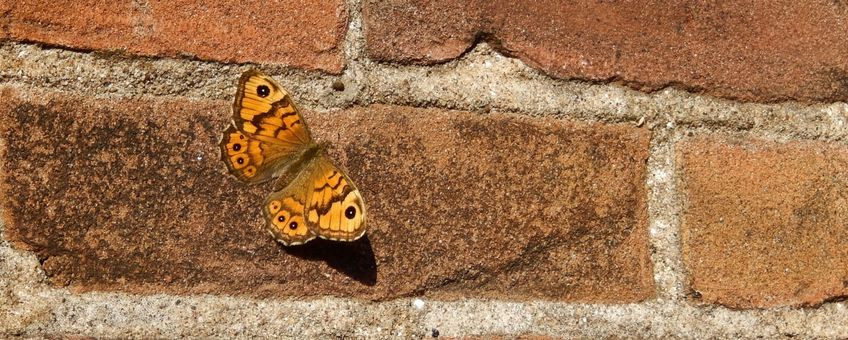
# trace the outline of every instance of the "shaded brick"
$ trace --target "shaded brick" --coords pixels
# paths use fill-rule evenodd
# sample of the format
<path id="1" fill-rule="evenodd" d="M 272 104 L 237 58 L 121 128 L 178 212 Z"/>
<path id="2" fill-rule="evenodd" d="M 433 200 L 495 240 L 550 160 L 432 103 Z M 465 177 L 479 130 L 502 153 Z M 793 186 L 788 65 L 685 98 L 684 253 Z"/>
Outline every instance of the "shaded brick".
<path id="1" fill-rule="evenodd" d="M 308 69 L 314 69 L 337 73 L 343 68 L 343 52 L 341 47 L 347 24 L 347 12 L 343 1 L 312 1 L 294 0 L 270 4 L 266 1 L 160 1 L 156 0 L 110 1 L 91 0 L 56 2 L 41 0 L 24 0 L 5 3 L 3 36 L 8 39 L 37 42 L 88 50 L 119 50 L 148 56 L 192 56 L 200 59 L 234 62 L 277 63 Z"/>
<path id="2" fill-rule="evenodd" d="M 279 247 L 264 231 L 259 204 L 272 185 L 247 186 L 226 175 L 218 158 L 217 141 L 229 119 L 229 103 L 153 99 L 99 100 L 54 94 L 28 93 L 28 99 L 8 88 L 0 114 L 4 146 L 4 189 L 7 235 L 14 245 L 36 252 L 51 282 L 84 290 L 122 290 L 136 292 L 232 293 L 265 296 L 336 295 L 378 299 L 424 294 L 446 298 L 465 296 L 554 299 L 599 302 L 634 302 L 654 295 L 646 227 L 645 166 L 650 135 L 647 130 L 621 125 L 578 125 L 562 121 L 385 106 L 374 106 L 331 113 L 305 113 L 317 138 L 335 143 L 334 157 L 347 168 L 367 201 L 370 225 L 367 239 L 348 244 L 317 240 L 296 248 Z"/>
<path id="3" fill-rule="evenodd" d="M 709 2 L 695 1 L 561 1 L 403 0 L 387 1 L 367 0 L 363 10 L 368 54 L 378 60 L 431 64 L 457 57 L 479 40 L 488 41 L 504 54 L 516 57 L 554 77 L 621 82 L 636 88 L 653 90 L 672 85 L 694 91 L 751 101 L 772 101 L 790 99 L 821 101 L 843 101 L 848 99 L 848 57 L 848 7 L 844 2 L 819 0 L 802 2 L 785 0 L 764 2 L 740 1 Z"/>
<path id="4" fill-rule="evenodd" d="M 717 303 L 736 308 L 758 308 L 789 305 L 813 305 L 848 295 L 848 177 L 848 149 L 817 142 L 794 142 L 783 144 L 758 141 L 724 141 L 716 139 L 695 139 L 682 145 L 678 157 L 683 173 L 683 189 L 687 196 L 682 231 L 682 244 L 684 259 L 689 272 L 689 285 L 694 295 L 706 302 Z"/>

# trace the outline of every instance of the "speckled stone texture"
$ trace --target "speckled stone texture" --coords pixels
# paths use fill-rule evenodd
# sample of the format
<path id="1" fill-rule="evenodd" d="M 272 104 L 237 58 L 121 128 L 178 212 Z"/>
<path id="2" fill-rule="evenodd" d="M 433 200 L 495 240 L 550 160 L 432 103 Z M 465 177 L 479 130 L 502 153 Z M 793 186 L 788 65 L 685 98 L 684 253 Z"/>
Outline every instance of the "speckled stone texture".
<path id="1" fill-rule="evenodd" d="M 373 106 L 326 113 L 305 113 L 315 135 L 334 144 L 334 156 L 356 182 L 368 204 L 370 227 L 367 238 L 349 245 L 317 240 L 296 248 L 279 247 L 263 229 L 259 204 L 271 185 L 247 186 L 226 175 L 218 158 L 217 141 L 229 118 L 229 102 L 176 99 L 92 99 L 37 91 L 25 94 L 6 88 L 0 118 L 5 145 L 3 189 L 7 236 L 15 246 L 36 252 L 51 283 L 81 290 L 118 290 L 134 292 L 231 293 L 258 296 L 306 296 L 327 295 L 382 299 L 402 296 L 532 298 L 572 301 L 623 303 L 641 301 L 654 295 L 647 231 L 645 172 L 650 132 L 627 125 L 576 124 L 558 120 L 386 106 Z"/>
<path id="2" fill-rule="evenodd" d="M 186 57 L 229 62 L 250 62 L 283 64 L 300 68 L 321 70 L 334 73 L 340 72 L 344 65 L 341 45 L 346 31 L 348 13 L 343 1 L 313 1 L 303 0 L 281 1 L 205 1 L 183 0 L 171 1 L 149 0 L 131 0 L 109 1 L 91 0 L 71 1 L 60 4 L 43 0 L 24 0 L 20 1 L 2 1 L 0 5 L 4 18 L 0 38 L 37 42 L 86 50 L 95 49 L 154 56 Z"/>
<path id="3" fill-rule="evenodd" d="M 802 100 L 819 101 L 848 101 L 848 5 L 841 1 L 736 1 L 710 2 L 696 1 L 572 1 L 396 0 L 390 1 L 366 0 L 363 10 L 368 54 L 378 60 L 431 64 L 455 58 L 481 40 L 485 40 L 502 52 L 515 57 L 555 77 L 621 82 L 636 88 L 652 90 L 670 85 L 730 98 L 754 101 Z"/>
<path id="4" fill-rule="evenodd" d="M 790 305 L 814 305 L 848 296 L 848 178 L 848 148 L 816 142 L 795 142 L 780 144 L 753 140 L 743 141 L 700 138 L 684 143 L 678 156 L 683 175 L 683 189 L 687 197 L 682 229 L 682 251 L 689 274 L 689 285 L 694 297 L 708 303 L 718 303 L 735 308 L 762 308 Z"/>

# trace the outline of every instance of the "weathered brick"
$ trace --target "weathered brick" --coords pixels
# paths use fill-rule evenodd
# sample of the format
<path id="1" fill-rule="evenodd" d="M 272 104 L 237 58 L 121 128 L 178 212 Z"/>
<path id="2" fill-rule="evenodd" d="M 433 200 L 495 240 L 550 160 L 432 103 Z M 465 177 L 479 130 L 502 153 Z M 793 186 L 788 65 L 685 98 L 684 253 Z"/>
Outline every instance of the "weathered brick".
<path id="1" fill-rule="evenodd" d="M 812 305 L 848 295 L 848 177 L 848 148 L 817 142 L 794 142 L 783 144 L 759 141 L 744 141 L 700 138 L 684 143 L 678 155 L 682 170 L 683 189 L 687 197 L 682 228 L 682 249 L 689 276 L 689 285 L 694 295 L 706 302 L 721 304 L 736 308 L 757 308 L 790 305 Z"/>
<path id="2" fill-rule="evenodd" d="M 654 1 L 619 2 L 615 1 L 516 1 L 406 0 L 386 1 L 368 0 L 364 6 L 364 18 L 368 52 L 371 57 L 380 60 L 431 64 L 457 57 L 479 40 L 487 40 L 503 53 L 519 58 L 555 77 L 619 81 L 637 88 L 652 90 L 671 85 L 726 97 L 757 101 L 771 101 L 788 99 L 832 101 L 848 100 L 848 18 L 848 7 L 841 1 L 738 1 L 706 2 L 694 0 L 668 2 Z"/>
<path id="3" fill-rule="evenodd" d="M 264 231 L 259 204 L 272 185 L 247 186 L 226 175 L 215 145 L 229 118 L 229 103 L 167 99 L 95 99 L 36 92 L 23 95 L 7 88 L 0 116 L 4 149 L 4 191 L 7 235 L 15 245 L 37 253 L 51 282 L 84 290 L 122 290 L 140 292 L 232 293 L 265 296 L 337 295 L 378 299 L 421 294 L 450 298 L 457 295 L 601 302 L 629 302 L 642 300 L 654 294 L 646 226 L 645 166 L 650 135 L 647 130 L 621 125 L 578 125 L 564 121 L 385 106 L 374 106 L 331 113 L 305 113 L 317 138 L 335 143 L 334 156 L 346 167 L 367 200 L 370 227 L 367 240 L 351 244 L 317 240 L 296 248 L 279 247 Z"/>
<path id="4" fill-rule="evenodd" d="M 347 12 L 343 1 L 310 1 L 300 0 L 279 2 L 272 5 L 263 1 L 187 1 L 130 0 L 114 1 L 89 0 L 56 2 L 43 0 L 24 0 L 5 3 L 3 38 L 44 43 L 88 50 L 120 50 L 136 54 L 156 56 L 193 56 L 200 59 L 233 62 L 279 63 L 301 68 L 322 70 L 335 73 L 340 72 L 343 66 L 343 52 L 341 46 L 346 29 Z"/>

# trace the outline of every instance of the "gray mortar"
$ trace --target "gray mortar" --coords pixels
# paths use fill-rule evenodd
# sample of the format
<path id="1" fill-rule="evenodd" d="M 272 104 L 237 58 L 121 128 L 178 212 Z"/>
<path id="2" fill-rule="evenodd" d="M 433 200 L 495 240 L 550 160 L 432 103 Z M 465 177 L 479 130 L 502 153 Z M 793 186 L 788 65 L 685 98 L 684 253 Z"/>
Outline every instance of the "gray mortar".
<path id="1" fill-rule="evenodd" d="M 832 302 L 813 309 L 784 308 L 740 311 L 690 301 L 686 298 L 685 275 L 679 244 L 681 201 L 674 155 L 677 143 L 691 136 L 712 134 L 777 141 L 814 140 L 848 145 L 848 105 L 844 103 L 807 104 L 792 102 L 770 104 L 742 103 L 689 93 L 670 88 L 646 94 L 619 85 L 553 79 L 517 60 L 502 56 L 482 42 L 456 60 L 430 67 L 375 63 L 366 57 L 360 0 L 347 0 L 351 21 L 343 44 L 348 67 L 339 75 L 293 69 L 280 65 L 237 65 L 193 60 L 137 57 L 106 53 L 86 53 L 13 42 L 0 43 L 0 84 L 26 88 L 41 87 L 102 97 L 169 96 L 230 101 L 239 73 L 256 66 L 278 78 L 305 109 L 327 111 L 377 103 L 466 110 L 485 114 L 492 111 L 602 123 L 631 123 L 652 129 L 647 181 L 650 242 L 657 293 L 656 298 L 639 304 L 617 305 L 584 304 L 543 301 L 521 302 L 470 299 L 450 302 L 409 299 L 381 302 L 323 297 L 307 300 L 261 300 L 229 296 L 134 295 L 119 293 L 78 293 L 50 286 L 34 254 L 10 248 L 5 236 L 5 226 L 0 222 L 0 334 L 29 336 L 82 335 L 101 337 L 299 337 L 428 337 L 435 328 L 441 336 L 534 334 L 570 337 L 624 336 L 629 337 L 755 337 L 848 338 L 848 302 Z M 334 91 L 330 85 L 339 79 L 345 83 L 345 91 Z"/>

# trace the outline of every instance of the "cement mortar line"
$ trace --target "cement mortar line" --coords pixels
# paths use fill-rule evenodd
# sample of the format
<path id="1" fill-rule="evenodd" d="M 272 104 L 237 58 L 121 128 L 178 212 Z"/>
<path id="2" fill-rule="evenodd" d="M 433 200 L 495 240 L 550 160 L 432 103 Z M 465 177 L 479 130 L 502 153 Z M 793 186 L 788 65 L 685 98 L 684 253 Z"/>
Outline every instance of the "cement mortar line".
<path id="1" fill-rule="evenodd" d="M 845 303 L 828 304 L 814 311 L 786 308 L 763 310 L 736 311 L 716 306 L 699 306 L 678 302 L 653 302 L 625 305 L 570 304 L 547 302 L 522 303 L 499 301 L 481 301 L 470 300 L 455 302 L 430 302 L 431 309 L 425 320 L 425 327 L 437 327 L 442 334 L 449 336 L 497 334 L 524 334 L 531 333 L 561 337 L 565 336 L 616 337 L 625 334 L 632 337 L 682 337 L 724 337 L 731 336 L 748 338 L 799 335 L 810 337 L 844 337 L 848 332 L 848 326 L 843 322 L 848 315 L 848 308 Z"/>
<path id="2" fill-rule="evenodd" d="M 356 68 L 357 63 L 365 56 L 365 36 L 362 15 L 362 0 L 345 0 L 346 6 L 348 13 L 348 25 L 345 37 L 343 41 L 343 49 L 345 57 L 346 69 Z"/>
<path id="3" fill-rule="evenodd" d="M 646 172 L 647 203 L 648 213 L 648 238 L 650 245 L 651 261 L 653 265 L 654 281 L 658 301 L 685 301 L 685 277 L 680 246 L 680 225 L 681 207 L 677 185 L 677 175 L 674 151 L 678 139 L 673 129 L 666 129 L 654 131 L 651 140 Z"/>
<path id="4" fill-rule="evenodd" d="M 848 325 L 838 322 L 848 317 L 848 306 L 844 303 L 831 303 L 814 310 L 783 308 L 767 310 L 736 311 L 714 306 L 698 306 L 679 301 L 653 301 L 637 304 L 618 305 L 576 304 L 541 301 L 506 301 L 469 299 L 458 301 L 429 301 L 421 299 L 404 299 L 375 303 L 339 298 L 318 298 L 309 300 L 271 299 L 261 300 L 228 296 L 131 295 L 120 293 L 93 293 L 73 294 L 64 289 L 48 288 L 41 282 L 15 289 L 18 301 L 16 308 L 34 308 L 26 311 L 13 311 L 25 321 L 3 320 L 7 328 L 0 328 L 0 333 L 34 336 L 54 334 L 78 334 L 99 337 L 153 336 L 242 337 L 294 334 L 312 336 L 336 336 L 381 337 L 398 336 L 423 337 L 436 328 L 442 336 L 502 334 L 510 335 L 535 334 L 558 336 L 615 336 L 624 333 L 635 336 L 736 336 L 749 337 L 799 335 L 814 337 L 838 337 L 848 335 Z M 34 256 L 24 255 L 25 259 L 10 259 L 19 262 L 18 267 L 34 260 Z M 6 258 L 14 251 L 7 248 L 0 250 Z M 27 276 L 41 276 L 30 272 Z"/>
<path id="5" fill-rule="evenodd" d="M 6 233 L 5 218 L 0 218 L 0 249 L 10 247 L 9 243 L 7 240 Z M 7 144 L 5 139 L 0 138 L 0 150 L 6 150 Z M 0 204 L 0 216 L 8 216 L 2 204 Z M 0 176 L 5 176 L 4 171 L 4 167 L 0 167 Z M 3 277 L 3 272 L 0 272 L 0 281 Z M 3 195 L 0 198 L 4 200 L 8 198 Z M 0 296 L 2 296 L 2 292 L 0 292 Z M 2 261 L 1 257 L 0 261 Z"/>
<path id="6" fill-rule="evenodd" d="M 342 93 L 345 97 L 344 102 L 338 107 L 348 107 L 362 102 L 361 96 L 365 85 L 361 80 L 366 78 L 363 71 L 365 63 L 361 60 L 366 59 L 364 30 L 364 26 L 362 16 L 362 0 L 345 0 L 346 8 L 348 12 L 348 23 L 347 30 L 342 45 L 342 49 L 344 53 L 345 65 L 342 75 L 334 81 L 340 81 L 346 86 Z M 321 105 L 324 108 L 330 108 L 325 106 Z"/>
<path id="7" fill-rule="evenodd" d="M 645 126 L 654 129 L 668 124 L 700 131 L 762 134 L 768 139 L 813 139 L 844 142 L 848 137 L 848 103 L 808 104 L 789 102 L 774 104 L 742 103 L 669 89 L 647 94 L 616 85 L 597 85 L 584 82 L 553 79 L 515 59 L 504 57 L 482 42 L 458 59 L 436 66 L 416 66 L 376 63 L 365 58 L 360 14 L 353 10 L 344 47 L 349 66 L 338 76 L 260 64 L 263 69 L 276 76 L 293 94 L 303 107 L 323 111 L 340 109 L 355 105 L 384 104 L 464 110 L 483 113 L 493 111 L 533 116 L 548 116 L 588 122 L 613 123 L 632 123 L 643 121 Z M 122 57 L 100 53 L 84 53 L 11 42 L 0 44 L 0 84 L 45 87 L 108 98 L 147 95 L 230 100 L 234 80 L 244 70 L 254 66 L 166 58 Z M 344 91 L 333 91 L 330 84 L 341 79 L 346 85 Z M 349 6 L 358 6 L 355 0 Z"/>

